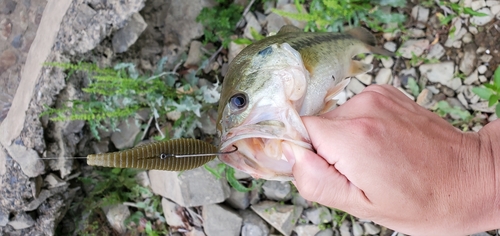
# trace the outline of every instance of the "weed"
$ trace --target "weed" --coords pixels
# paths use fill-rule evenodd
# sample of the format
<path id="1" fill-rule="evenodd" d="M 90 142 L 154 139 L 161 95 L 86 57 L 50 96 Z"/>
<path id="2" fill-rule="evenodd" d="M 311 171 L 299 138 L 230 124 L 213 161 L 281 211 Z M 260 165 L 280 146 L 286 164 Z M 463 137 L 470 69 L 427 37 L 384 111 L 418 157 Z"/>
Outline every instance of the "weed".
<path id="1" fill-rule="evenodd" d="M 204 43 L 211 42 L 215 43 L 221 41 L 223 46 L 223 47 L 227 48 L 230 41 L 230 37 L 234 32 L 236 25 L 241 18 L 242 17 L 243 7 L 239 5 L 234 4 L 232 0 L 216 0 L 219 4 L 215 7 L 207 8 L 203 8 L 200 13 L 196 19 L 196 21 L 202 23 L 204 26 Z"/>
<path id="2" fill-rule="evenodd" d="M 235 176 L 235 169 L 223 163 L 219 163 L 215 168 L 211 168 L 206 164 L 205 163 L 204 168 L 212 174 L 218 179 L 222 178 L 222 174 L 223 174 L 225 170 L 225 174 L 226 179 L 231 186 L 232 187 L 236 190 L 240 192 L 247 192 L 251 191 L 257 187 L 261 186 L 264 182 L 255 180 L 252 180 L 252 187 L 247 187 L 238 181 Z"/>
<path id="3" fill-rule="evenodd" d="M 500 64 L 495 71 L 493 77 L 492 82 L 494 83 L 486 83 L 484 84 L 480 87 L 475 87 L 471 90 L 481 98 L 488 101 L 488 106 L 491 107 L 496 105 L 495 110 L 496 115 L 500 118 L 500 105 L 499 101 L 500 97 Z"/>
<path id="4" fill-rule="evenodd" d="M 173 127 L 174 134 L 172 138 L 179 138 L 183 136 L 194 136 L 193 132 L 195 128 L 202 125 L 198 120 L 201 116 L 202 111 L 210 109 L 219 100 L 219 94 L 216 90 L 217 84 L 212 88 L 204 86 L 193 92 L 193 88 L 198 82 L 197 71 L 193 71 L 183 80 L 174 72 L 163 72 L 163 66 L 167 58 L 163 58 L 159 62 L 155 71 L 152 75 L 139 75 L 132 63 L 119 63 L 113 68 L 98 68 L 95 64 L 87 63 L 72 64 L 68 63 L 49 63 L 45 65 L 59 67 L 69 70 L 70 74 L 74 71 L 83 71 L 89 74 L 89 87 L 81 89 L 89 96 L 88 101 L 75 100 L 69 101 L 60 108 L 47 107 L 41 116 L 49 115 L 53 121 L 74 120 L 84 120 L 88 122 L 91 131 L 95 138 L 99 140 L 98 130 L 107 130 L 118 131 L 117 126 L 119 122 L 133 116 L 141 109 L 149 109 L 156 119 L 169 112 L 174 110 L 181 113 L 181 119 L 177 120 Z"/>
<path id="5" fill-rule="evenodd" d="M 410 63 L 412 67 L 416 67 L 422 64 L 430 64 L 439 62 L 439 59 L 433 58 L 429 59 L 427 58 L 423 55 L 418 56 L 413 53 L 415 52 L 412 52 L 412 58 L 410 59 Z"/>
<path id="6" fill-rule="evenodd" d="M 296 13 L 292 13 L 275 9 L 272 11 L 283 16 L 292 18 L 297 20 L 309 22 L 304 31 L 319 31 L 338 32 L 343 31 L 346 21 L 349 26 L 360 26 L 363 24 L 376 31 L 389 31 L 393 29 L 384 29 L 382 25 L 391 23 L 392 24 L 401 25 L 406 19 L 405 15 L 398 13 L 388 13 L 380 8 L 385 6 L 398 7 L 406 6 L 406 0 L 382 0 L 378 1 L 348 0 L 312 0 L 309 5 L 309 13 L 302 12 Z M 295 0 L 296 5 L 303 3 L 305 1 Z"/>
<path id="7" fill-rule="evenodd" d="M 420 94 L 421 90 L 418 84 L 414 78 L 413 77 L 409 77 L 411 78 L 408 78 L 407 86 L 410 90 L 413 96 L 417 97 Z"/>
<path id="8" fill-rule="evenodd" d="M 463 6 L 463 2 L 456 3 L 452 3 L 448 1 L 439 1 L 439 6 L 445 7 L 449 7 L 454 12 L 450 14 L 444 15 L 440 13 L 436 14 L 441 24 L 442 25 L 446 25 L 454 18 L 458 15 L 466 14 L 472 16 L 487 16 L 487 14 L 475 11 L 472 8 Z"/>

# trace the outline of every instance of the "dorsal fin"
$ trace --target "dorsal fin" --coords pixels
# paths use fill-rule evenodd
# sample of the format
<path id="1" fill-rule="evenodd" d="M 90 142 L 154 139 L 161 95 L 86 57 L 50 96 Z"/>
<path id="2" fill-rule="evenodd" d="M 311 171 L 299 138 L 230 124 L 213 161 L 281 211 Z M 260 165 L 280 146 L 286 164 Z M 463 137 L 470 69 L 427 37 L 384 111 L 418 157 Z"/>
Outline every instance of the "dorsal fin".
<path id="1" fill-rule="evenodd" d="M 291 25 L 285 25 L 278 31 L 277 35 L 278 34 L 293 32 L 301 32 L 303 31 L 299 28 L 295 26 Z"/>
<path id="2" fill-rule="evenodd" d="M 346 33 L 363 42 L 371 46 L 375 46 L 376 44 L 376 39 L 374 35 L 369 31 L 366 29 L 361 27 L 357 27 L 349 30 L 344 33 Z"/>

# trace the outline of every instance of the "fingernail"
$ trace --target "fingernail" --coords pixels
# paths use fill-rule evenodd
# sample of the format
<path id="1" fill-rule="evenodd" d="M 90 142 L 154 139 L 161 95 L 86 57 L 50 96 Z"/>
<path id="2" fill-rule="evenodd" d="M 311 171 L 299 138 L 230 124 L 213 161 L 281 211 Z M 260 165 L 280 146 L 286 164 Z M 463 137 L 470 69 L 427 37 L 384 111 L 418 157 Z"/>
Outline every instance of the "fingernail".
<path id="1" fill-rule="evenodd" d="M 296 161 L 295 148 L 291 146 L 294 144 L 290 144 L 286 142 L 284 142 L 283 141 L 282 146 L 283 153 L 285 157 L 290 164 L 294 165 Z"/>

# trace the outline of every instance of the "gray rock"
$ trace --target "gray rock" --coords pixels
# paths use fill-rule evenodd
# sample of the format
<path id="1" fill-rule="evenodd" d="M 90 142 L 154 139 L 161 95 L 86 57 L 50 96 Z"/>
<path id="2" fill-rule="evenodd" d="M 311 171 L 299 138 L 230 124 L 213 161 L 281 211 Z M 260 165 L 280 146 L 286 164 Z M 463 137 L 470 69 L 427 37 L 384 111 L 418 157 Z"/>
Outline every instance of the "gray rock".
<path id="1" fill-rule="evenodd" d="M 462 79 L 461 79 L 457 77 L 451 80 L 449 85 L 448 86 L 452 89 L 456 91 L 457 90 L 462 86 Z"/>
<path id="2" fill-rule="evenodd" d="M 347 89 L 355 94 L 359 94 L 360 93 L 364 90 L 366 86 L 364 85 L 356 79 L 351 79 L 351 82 L 348 84 Z"/>
<path id="3" fill-rule="evenodd" d="M 8 225 L 12 226 L 15 230 L 25 229 L 33 226 L 34 224 L 35 226 L 35 221 L 33 220 L 31 216 L 24 212 L 19 212 L 15 215 L 14 219 L 9 222 Z"/>
<path id="4" fill-rule="evenodd" d="M 466 85 L 470 85 L 476 82 L 478 82 L 479 78 L 478 77 L 478 70 L 474 70 L 464 81 L 465 86 Z"/>
<path id="5" fill-rule="evenodd" d="M 487 77 L 483 75 L 479 75 L 478 77 L 480 82 L 483 83 L 487 82 L 488 81 Z"/>
<path id="6" fill-rule="evenodd" d="M 20 166 L 24 174 L 30 177 L 35 177 L 43 173 L 45 168 L 45 164 L 39 157 L 38 153 L 34 149 L 27 148 L 22 145 L 17 144 L 15 141 L 12 145 L 5 147 L 8 153 Z"/>
<path id="7" fill-rule="evenodd" d="M 411 28 L 409 29 L 408 30 L 408 35 L 412 38 L 420 38 L 425 37 L 425 31 L 421 29 L 415 28 Z"/>
<path id="8" fill-rule="evenodd" d="M 22 46 L 23 40 L 23 35 L 21 34 L 14 36 L 13 40 L 11 42 L 11 46 L 18 49 L 19 48 Z"/>
<path id="9" fill-rule="evenodd" d="M 196 22 L 196 18 L 201 11 L 203 7 L 213 7 L 217 4 L 212 0 L 194 0 L 190 1 L 180 0 L 172 0 L 165 3 L 169 5 L 164 8 L 169 10 L 166 15 L 164 30 L 165 28 L 165 35 L 168 36 L 170 35 L 177 39 L 178 42 L 181 47 L 186 47 L 190 43 L 192 39 L 198 38 L 203 35 L 203 27 L 201 23 Z M 182 21 L 182 24 L 178 23 Z"/>
<path id="10" fill-rule="evenodd" d="M 117 132 L 114 132 L 111 136 L 111 140 L 117 149 L 121 149 L 130 148 L 134 146 L 134 143 L 136 139 L 136 136 L 140 133 L 141 129 L 139 125 L 137 124 L 135 118 L 131 117 L 126 120 L 121 122 L 117 128 L 121 131 Z"/>
<path id="11" fill-rule="evenodd" d="M 241 171 L 237 169 L 233 169 L 235 170 L 235 175 L 234 175 L 236 179 L 240 180 L 243 179 L 247 179 L 251 178 L 251 174 L 250 176 L 248 173 Z"/>
<path id="12" fill-rule="evenodd" d="M 495 106 L 489 107 L 488 105 L 488 101 L 483 101 L 485 102 L 480 102 L 473 104 L 470 104 L 470 108 L 473 110 L 488 113 L 494 113 L 495 111 Z M 472 101 L 470 102 L 472 103 Z"/>
<path id="13" fill-rule="evenodd" d="M 460 63 L 459 68 L 464 74 L 468 76 L 474 69 L 475 68 L 476 56 L 476 46 L 473 44 L 468 44 L 464 49 L 464 56 Z"/>
<path id="14" fill-rule="evenodd" d="M 339 227 L 340 235 L 343 236 L 351 236 L 350 227 L 351 229 L 351 222 L 347 220 L 344 220 L 341 224 L 340 229 Z"/>
<path id="15" fill-rule="evenodd" d="M 4 176 L 7 171 L 7 165 L 6 167 L 7 161 L 7 156 L 6 149 L 5 151 L 3 147 L 0 143 L 0 176 Z"/>
<path id="16" fill-rule="evenodd" d="M 486 232 L 479 232 L 481 233 L 472 234 L 471 236 L 492 236 Z"/>
<path id="17" fill-rule="evenodd" d="M 461 42 L 461 38 L 467 33 L 467 30 L 466 29 L 462 27 L 462 19 L 459 17 L 455 17 L 452 21 L 452 23 L 455 29 L 454 33 L 450 34 L 445 43 L 446 48 L 447 47 L 450 47 L 454 46 L 454 43 L 458 42 L 460 46 Z"/>
<path id="18" fill-rule="evenodd" d="M 305 199 L 299 194 L 294 194 L 291 201 L 295 205 L 303 207 L 304 209 L 307 208 L 311 207 L 311 206 L 310 202 Z"/>
<path id="19" fill-rule="evenodd" d="M 371 235 L 378 235 L 380 232 L 380 228 L 374 225 L 373 223 L 369 222 L 365 222 L 364 224 L 363 222 L 363 227 L 366 234 Z"/>
<path id="20" fill-rule="evenodd" d="M 149 187 L 150 185 L 150 181 L 148 176 L 147 171 L 140 171 L 135 177 L 136 182 L 141 186 L 144 187 Z"/>
<path id="21" fill-rule="evenodd" d="M 327 207 L 321 206 L 316 208 L 311 208 L 304 210 L 304 214 L 309 221 L 316 225 L 318 225 L 324 223 L 328 223 L 332 221 L 332 215 L 330 211 Z"/>
<path id="22" fill-rule="evenodd" d="M 384 67 L 387 68 L 391 68 L 394 64 L 394 59 L 393 61 L 392 57 L 387 57 L 389 58 L 382 58 L 381 61 Z"/>
<path id="23" fill-rule="evenodd" d="M 464 92 L 460 93 L 457 95 L 457 99 L 459 100 L 462 105 L 468 109 L 469 107 L 467 100 L 464 95 L 463 93 Z"/>
<path id="24" fill-rule="evenodd" d="M 429 16 L 430 9 L 429 11 L 429 9 L 419 5 L 418 5 L 414 7 L 413 6 L 411 14 L 413 18 L 419 22 L 426 23 L 427 23 Z"/>
<path id="25" fill-rule="evenodd" d="M 228 63 L 230 63 L 243 49 L 247 46 L 243 45 L 237 44 L 232 41 L 231 41 L 229 45 L 228 59 Z"/>
<path id="26" fill-rule="evenodd" d="M 394 52 L 397 50 L 397 44 L 391 41 L 384 43 L 383 47 L 389 51 Z"/>
<path id="27" fill-rule="evenodd" d="M 315 236 L 330 236 L 339 235 L 339 232 L 337 231 L 332 230 L 334 229 L 329 228 L 324 230 L 323 230 L 317 233 Z"/>
<path id="28" fill-rule="evenodd" d="M 153 192 L 171 200 L 184 207 L 197 206 L 223 202 L 229 197 L 230 193 L 229 187 L 226 180 L 224 178 L 218 179 L 203 167 L 198 168 L 182 172 L 152 170 L 148 172 Z M 219 162 L 217 159 L 208 163 L 213 169 Z"/>
<path id="29" fill-rule="evenodd" d="M 431 45 L 428 53 L 426 57 L 427 59 L 431 59 L 436 58 L 434 59 L 439 59 L 443 56 L 444 56 L 446 51 L 445 50 L 443 46 L 441 44 L 437 43 L 438 44 Z"/>
<path id="30" fill-rule="evenodd" d="M 290 24 L 302 29 L 306 26 L 307 22 L 308 21 L 300 21 L 286 16 L 284 17 L 283 17 L 286 24 Z M 278 9 L 287 12 L 297 14 L 300 12 L 297 9 L 297 5 L 293 3 L 289 3 L 281 6 L 277 6 Z M 301 8 L 301 12 L 303 13 L 307 13 L 307 11 L 303 5 L 299 5 Z"/>
<path id="31" fill-rule="evenodd" d="M 486 6 L 486 4 L 485 0 L 476 0 L 471 2 L 470 6 L 472 9 L 472 10 L 476 11 Z"/>
<path id="32" fill-rule="evenodd" d="M 481 26 L 485 25 L 492 21 L 495 16 L 491 11 L 489 8 L 483 8 L 481 9 L 480 9 L 476 12 L 483 13 L 484 13 L 488 16 L 475 16 L 471 17 L 470 22 L 472 24 L 478 25 Z"/>
<path id="33" fill-rule="evenodd" d="M 361 74 L 356 76 L 356 80 L 357 79 L 361 82 L 366 85 L 368 85 L 372 84 L 373 76 L 369 74 L 368 74 L 364 73 L 366 74 Z"/>
<path id="34" fill-rule="evenodd" d="M 420 66 L 419 69 L 421 76 L 425 76 L 431 82 L 436 83 L 440 83 L 443 85 L 448 85 L 450 84 L 454 74 L 454 63 L 451 61 L 446 61 L 448 62 L 444 62 L 432 64 L 425 64 Z"/>
<path id="35" fill-rule="evenodd" d="M 262 32 L 262 28 L 259 22 L 252 12 L 249 12 L 244 16 L 247 23 L 244 29 L 244 35 L 245 37 L 250 39 L 254 39 L 254 38 L 251 33 L 251 28 L 252 28 L 258 33 Z"/>
<path id="36" fill-rule="evenodd" d="M 277 181 L 267 180 L 262 187 L 264 191 L 264 195 L 269 199 L 279 201 L 285 201 L 291 199 L 291 186 L 289 181 Z"/>
<path id="37" fill-rule="evenodd" d="M 418 56 L 422 55 L 429 45 L 429 40 L 425 39 L 417 40 L 409 39 L 411 40 L 408 40 L 402 44 L 398 51 L 401 53 L 402 57 L 406 58 L 407 59 L 411 59 L 413 55 Z"/>
<path id="38" fill-rule="evenodd" d="M 230 191 L 230 195 L 226 202 L 234 208 L 239 209 L 245 209 L 250 205 L 249 192 L 240 192 L 233 188 L 231 188 Z"/>
<path id="39" fill-rule="evenodd" d="M 297 234 L 297 236 L 315 236 L 320 230 L 317 225 L 297 225 L 294 230 Z"/>
<path id="40" fill-rule="evenodd" d="M 0 75 L 5 72 L 11 67 L 16 64 L 18 60 L 18 56 L 16 54 L 13 50 L 8 49 L 8 50 L 3 51 L 0 55 Z"/>
<path id="41" fill-rule="evenodd" d="M 31 211 L 35 210 L 44 202 L 50 197 L 54 195 L 54 194 L 49 191 L 45 189 L 43 190 L 42 190 L 36 199 L 24 206 L 23 210 L 26 211 Z"/>
<path id="42" fill-rule="evenodd" d="M 6 18 L 0 21 L 0 38 L 4 40 L 7 40 L 10 36 L 12 32 L 12 22 L 10 19 Z"/>
<path id="43" fill-rule="evenodd" d="M 189 53 L 188 51 L 188 56 L 185 63 L 184 62 L 184 66 L 196 66 L 201 62 L 201 58 L 203 54 L 201 50 L 202 44 L 200 41 L 193 40 L 190 44 Z"/>
<path id="44" fill-rule="evenodd" d="M 12 13 L 15 9 L 17 5 L 17 2 L 13 0 L 2 0 L 4 1 L 0 2 L 0 14 L 3 14 L 8 15 Z"/>
<path id="45" fill-rule="evenodd" d="M 493 5 L 495 6 L 491 6 L 490 10 L 491 10 L 492 15 L 496 15 L 497 20 L 499 18 L 500 10 L 500 5 Z"/>
<path id="46" fill-rule="evenodd" d="M 286 236 L 288 236 L 291 234 L 294 227 L 303 210 L 303 208 L 299 206 L 287 205 L 283 205 L 276 202 L 268 201 L 263 201 L 251 206 L 251 209 L 255 212 L 267 222 L 277 229 L 280 232 Z"/>
<path id="47" fill-rule="evenodd" d="M 0 207 L 0 227 L 5 227 L 9 221 L 9 214 L 8 210 L 2 207 L 1 209 Z"/>
<path id="48" fill-rule="evenodd" d="M 363 235 L 364 231 L 362 227 L 358 221 L 354 221 L 353 223 L 352 221 L 352 232 L 353 236 L 359 236 Z"/>
<path id="49" fill-rule="evenodd" d="M 477 68 L 477 72 L 480 74 L 484 74 L 487 70 L 488 69 L 486 65 L 481 65 Z"/>
<path id="50" fill-rule="evenodd" d="M 182 207 L 171 201 L 165 198 L 162 198 L 162 203 L 163 213 L 167 224 L 172 227 L 187 227 L 187 226 L 183 220 L 183 213 Z"/>
<path id="51" fill-rule="evenodd" d="M 116 53 L 121 53 L 126 51 L 130 46 L 134 44 L 141 34 L 146 28 L 147 24 L 139 13 L 134 13 L 131 17 L 127 24 L 113 35 L 112 41 L 113 51 Z"/>
<path id="52" fill-rule="evenodd" d="M 117 204 L 115 205 L 103 207 L 103 210 L 106 215 L 106 217 L 111 227 L 118 232 L 118 233 L 123 234 L 125 233 L 127 229 L 125 225 L 124 226 L 124 222 L 130 215 L 130 211 L 127 206 L 126 206 L 122 204 Z"/>
<path id="53" fill-rule="evenodd" d="M 185 233 L 184 235 L 187 236 L 205 236 L 205 232 L 200 228 L 192 228 L 190 231 Z"/>
<path id="54" fill-rule="evenodd" d="M 477 34 L 478 32 L 478 31 L 477 27 L 473 26 L 469 26 L 468 28 L 469 32 L 473 34 Z"/>
<path id="55" fill-rule="evenodd" d="M 220 205 L 216 204 L 211 204 L 203 206 L 203 225 L 205 233 L 209 236 L 228 235 L 228 236 L 235 235 L 235 236 L 240 235 L 241 227 L 242 223 L 242 219 L 237 213 L 230 209 Z"/>
<path id="56" fill-rule="evenodd" d="M 272 14 L 267 15 L 266 19 L 267 23 L 267 31 L 270 32 L 278 32 L 282 26 L 286 25 L 285 19 L 281 16 L 275 13 L 270 13 Z"/>
<path id="57" fill-rule="evenodd" d="M 500 5 L 500 1 L 498 0 L 486 0 L 486 6 L 490 7 L 498 5 Z"/>
<path id="58" fill-rule="evenodd" d="M 429 90 L 426 88 L 421 91 L 421 92 L 417 97 L 416 103 L 423 107 L 427 108 L 431 108 L 435 103 L 433 100 L 433 93 Z"/>
<path id="59" fill-rule="evenodd" d="M 265 236 L 269 235 L 269 228 L 262 218 L 260 218 L 257 214 L 250 210 L 244 210 L 239 212 L 239 213 L 243 220 L 243 225 L 241 231 L 241 235 L 244 236 Z"/>
<path id="60" fill-rule="evenodd" d="M 392 80 L 392 70 L 387 68 L 384 68 L 380 69 L 375 78 L 376 84 L 382 85 L 383 84 L 390 84 Z"/>

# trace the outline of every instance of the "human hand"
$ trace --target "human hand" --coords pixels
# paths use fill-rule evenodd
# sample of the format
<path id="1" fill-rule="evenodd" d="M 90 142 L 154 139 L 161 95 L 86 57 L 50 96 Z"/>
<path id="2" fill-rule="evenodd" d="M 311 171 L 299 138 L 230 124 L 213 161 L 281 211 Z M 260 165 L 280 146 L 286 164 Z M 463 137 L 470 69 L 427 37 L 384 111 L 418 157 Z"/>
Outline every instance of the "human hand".
<path id="1" fill-rule="evenodd" d="M 437 115 L 421 107 L 392 86 L 369 86 L 362 92 L 331 112 L 318 117 L 303 117 L 303 121 L 307 129 L 317 154 L 305 149 L 293 147 L 294 157 L 287 156 L 291 161 L 295 160 L 293 171 L 296 186 L 303 197 L 321 204 L 343 210 L 361 218 L 368 219 L 397 231 L 415 235 L 451 235 L 472 233 L 500 226 L 500 204 L 497 191 L 500 184 L 495 182 L 494 160 L 486 145 L 487 135 L 479 133 L 464 133 L 456 129 Z"/>

